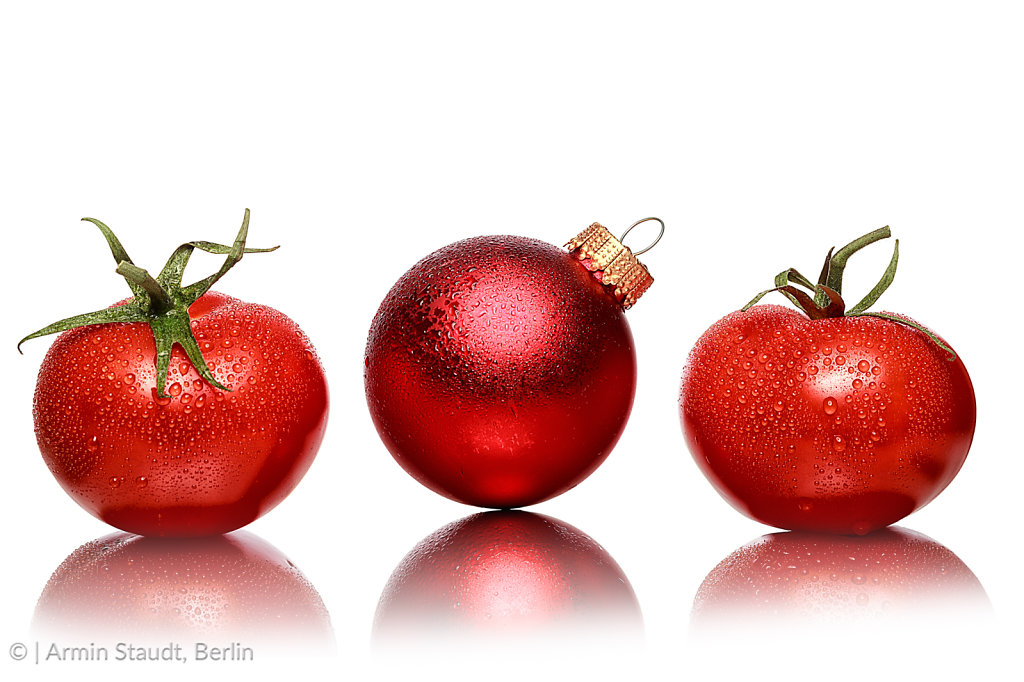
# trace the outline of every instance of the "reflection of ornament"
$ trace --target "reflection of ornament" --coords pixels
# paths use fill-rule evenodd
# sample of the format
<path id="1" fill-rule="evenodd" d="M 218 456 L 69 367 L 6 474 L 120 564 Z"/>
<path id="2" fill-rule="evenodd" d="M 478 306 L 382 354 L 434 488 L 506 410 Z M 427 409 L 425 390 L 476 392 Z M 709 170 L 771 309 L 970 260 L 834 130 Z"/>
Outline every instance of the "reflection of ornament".
<path id="1" fill-rule="evenodd" d="M 642 620 L 638 603 L 629 582 L 611 556 L 591 538 L 570 525 L 550 517 L 522 511 L 500 511 L 475 514 L 445 526 L 420 542 L 395 569 L 379 601 L 374 629 L 376 638 L 412 637 L 449 632 L 542 634 L 561 626 L 588 626 L 619 634 L 640 629 Z"/>
<path id="2" fill-rule="evenodd" d="M 370 412 L 382 440 L 402 467 L 430 489 L 458 501 L 479 506 L 505 508 L 533 504 L 563 493 L 585 479 L 607 456 L 623 431 L 632 403 L 637 379 L 633 339 L 623 313 L 654 281 L 628 248 L 596 223 L 568 244 L 569 253 L 537 240 L 514 236 L 478 237 L 451 244 L 424 258 L 397 281 L 383 302 L 371 326 L 365 354 L 365 388 Z"/>
<path id="3" fill-rule="evenodd" d="M 48 581 L 36 608 L 34 626 L 41 634 L 99 641 L 106 635 L 112 641 L 154 642 L 166 638 L 192 637 L 319 650 L 333 649 L 333 635 L 329 616 L 317 591 L 283 553 L 253 534 L 240 531 L 227 535 L 190 539 L 169 539 L 117 533 L 84 544 L 67 558 Z"/>
<path id="4" fill-rule="evenodd" d="M 706 578 L 695 597 L 692 618 L 694 628 L 731 628 L 783 620 L 787 623 L 858 622 L 864 620 L 930 617 L 941 613 L 954 618 L 964 610 L 983 611 L 990 607 L 985 591 L 973 573 L 953 552 L 922 534 L 893 526 L 861 537 L 795 532 L 768 534 L 738 549 L 718 565 Z"/>

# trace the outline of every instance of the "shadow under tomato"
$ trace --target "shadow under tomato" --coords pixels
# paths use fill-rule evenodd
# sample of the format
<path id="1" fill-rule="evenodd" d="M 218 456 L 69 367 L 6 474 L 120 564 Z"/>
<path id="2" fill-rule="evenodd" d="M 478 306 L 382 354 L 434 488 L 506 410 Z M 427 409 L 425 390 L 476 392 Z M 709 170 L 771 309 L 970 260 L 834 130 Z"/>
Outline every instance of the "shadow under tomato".
<path id="1" fill-rule="evenodd" d="M 373 631 L 375 644 L 414 643 L 426 640 L 478 638 L 484 642 L 541 638 L 563 642 L 579 636 L 591 642 L 594 635 L 626 640 L 642 632 L 642 617 L 638 601 L 624 573 L 608 553 L 590 537 L 570 525 L 548 516 L 522 511 L 495 511 L 475 514 L 452 523 L 431 534 L 410 551 L 390 577 L 378 604 Z"/>
<path id="2" fill-rule="evenodd" d="M 238 531 L 231 534 L 200 538 L 155 538 L 118 532 L 87 543 L 71 553 L 54 573 L 39 598 L 32 627 L 40 635 L 68 642 L 125 642 L 141 644 L 202 642 L 218 647 L 231 645 L 258 647 L 257 654 L 299 650 L 305 653 L 331 653 L 335 645 L 329 615 L 316 589 L 278 549 L 251 533 Z"/>
<path id="3" fill-rule="evenodd" d="M 935 623 L 937 619 L 963 621 L 964 615 L 989 615 L 991 606 L 983 587 L 971 570 L 949 549 L 920 533 L 896 527 L 883 529 L 862 537 L 820 534 L 796 531 L 768 534 L 736 550 L 711 571 L 697 592 L 691 617 L 692 632 L 699 633 L 743 629 L 778 630 L 778 626 L 815 628 L 825 625 L 901 625 L 911 621 Z"/>

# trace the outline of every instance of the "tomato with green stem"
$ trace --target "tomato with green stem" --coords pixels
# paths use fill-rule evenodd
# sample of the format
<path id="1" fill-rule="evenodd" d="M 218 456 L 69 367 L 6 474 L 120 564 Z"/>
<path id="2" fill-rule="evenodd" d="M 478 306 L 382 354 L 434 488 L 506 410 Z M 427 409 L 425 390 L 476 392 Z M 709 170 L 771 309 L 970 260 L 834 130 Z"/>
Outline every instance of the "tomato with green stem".
<path id="1" fill-rule="evenodd" d="M 61 332 L 42 361 L 33 404 L 36 438 L 45 463 L 63 488 L 83 508 L 113 526 L 133 533 L 163 536 L 199 536 L 229 532 L 249 523 L 283 501 L 307 471 L 320 445 L 329 412 L 326 376 L 312 344 L 293 321 L 275 309 L 210 291 L 211 287 L 246 254 L 271 250 L 246 248 L 249 210 L 232 246 L 194 240 L 177 248 L 157 278 L 134 264 L 113 232 L 99 220 L 85 219 L 99 228 L 134 296 L 109 308 L 61 320 L 21 340 Z M 227 256 L 218 273 L 183 287 L 182 275 L 194 249 Z"/>
<path id="2" fill-rule="evenodd" d="M 976 407 L 972 383 L 960 357 L 942 338 L 903 315 L 868 311 L 893 280 L 899 257 L 898 240 L 885 275 L 865 298 L 848 310 L 842 297 L 842 279 L 848 258 L 864 247 L 891 236 L 886 226 L 829 253 L 817 284 L 791 268 L 777 275 L 774 287 L 760 294 L 740 311 L 728 315 L 710 327 L 691 351 L 683 374 L 680 397 L 681 424 L 694 460 L 719 493 L 738 510 L 765 524 L 787 529 L 862 534 L 892 524 L 934 499 L 955 477 L 967 457 L 975 429 Z M 767 292 L 783 292 L 800 310 L 774 305 L 755 305 Z"/>

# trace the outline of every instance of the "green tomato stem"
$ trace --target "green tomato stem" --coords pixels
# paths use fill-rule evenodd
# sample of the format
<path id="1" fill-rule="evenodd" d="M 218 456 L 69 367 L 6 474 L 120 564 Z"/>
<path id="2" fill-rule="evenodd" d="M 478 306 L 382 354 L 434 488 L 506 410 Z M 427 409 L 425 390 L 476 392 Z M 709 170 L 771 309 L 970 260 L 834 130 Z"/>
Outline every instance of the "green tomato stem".
<path id="1" fill-rule="evenodd" d="M 880 280 L 867 295 L 848 311 L 841 295 L 842 280 L 847 262 L 852 255 L 869 245 L 891 236 L 889 227 L 885 226 L 854 240 L 837 251 L 833 248 L 829 250 L 817 284 L 813 284 L 792 267 L 778 274 L 775 279 L 775 286 L 758 294 L 741 309 L 745 312 L 767 294 L 777 291 L 782 293 L 811 319 L 863 316 L 875 317 L 914 328 L 924 333 L 941 348 L 950 354 L 949 360 L 956 360 L 956 353 L 932 332 L 922 326 L 897 316 L 885 313 L 866 312 L 868 308 L 875 303 L 894 280 L 899 260 L 899 241 L 895 240 L 893 255 Z M 800 290 L 797 285 L 813 293 L 813 297 L 804 291 Z"/>
<path id="2" fill-rule="evenodd" d="M 176 249 L 160 274 L 155 278 L 133 263 L 112 230 L 100 221 L 90 218 L 83 219 L 97 226 L 106 240 L 117 265 L 116 272 L 123 277 L 133 292 L 133 298 L 123 305 L 63 319 L 26 336 L 18 344 L 18 349 L 27 340 L 88 325 L 116 323 L 146 322 L 154 334 L 156 350 L 156 371 L 157 395 L 163 399 L 172 350 L 175 344 L 181 347 L 202 378 L 216 388 L 227 391 L 231 390 L 216 380 L 205 361 L 191 327 L 188 309 L 239 261 L 245 253 L 268 252 L 279 248 L 258 249 L 245 247 L 250 213 L 246 208 L 242 224 L 232 246 L 203 241 L 187 242 Z M 210 253 L 228 256 L 217 273 L 186 287 L 180 286 L 184 270 L 193 251 L 197 248 Z"/>

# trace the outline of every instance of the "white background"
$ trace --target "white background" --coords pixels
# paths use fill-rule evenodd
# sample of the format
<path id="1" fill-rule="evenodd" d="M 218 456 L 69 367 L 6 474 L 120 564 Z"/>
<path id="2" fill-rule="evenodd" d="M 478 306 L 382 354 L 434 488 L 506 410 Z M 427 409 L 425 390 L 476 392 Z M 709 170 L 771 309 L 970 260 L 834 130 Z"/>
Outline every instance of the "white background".
<path id="1" fill-rule="evenodd" d="M 395 464 L 378 439 L 364 403 L 361 360 L 369 323 L 388 288 L 416 260 L 447 243 L 473 235 L 515 233 L 559 244 L 596 219 L 616 231 L 649 214 L 666 220 L 666 238 L 643 258 L 656 278 L 654 287 L 628 315 L 637 344 L 640 378 L 631 422 L 608 462 L 578 488 L 535 509 L 577 526 L 604 546 L 629 576 L 646 618 L 646 644 L 619 657 L 510 650 L 481 662 L 464 649 L 465 678 L 481 678 L 525 659 L 537 680 L 553 671 L 583 678 L 619 678 L 634 667 L 650 678 L 910 674 L 942 678 L 1015 662 L 1024 597 L 1018 556 L 1022 456 L 1018 286 L 1024 146 L 1021 82 L 1023 15 L 1015 3 L 880 2 L 566 3 L 191 3 L 4 3 L 0 16 L 0 188 L 4 226 L 3 407 L 5 551 L 0 638 L 3 677 L 91 677 L 101 670 L 84 664 L 46 669 L 8 660 L 9 643 L 29 640 L 33 606 L 50 574 L 74 548 L 111 530 L 78 508 L 57 486 L 38 455 L 30 423 L 33 381 L 48 340 L 30 341 L 18 357 L 16 339 L 56 319 L 109 304 L 127 294 L 99 234 L 79 217 L 95 216 L 114 228 L 137 264 L 157 270 L 175 245 L 193 238 L 230 243 L 246 206 L 252 209 L 250 244 L 282 249 L 247 259 L 217 286 L 220 291 L 277 307 L 299 322 L 321 352 L 333 394 L 329 431 L 309 475 L 281 506 L 248 528 L 289 556 L 315 585 L 332 615 L 339 656 L 231 671 L 251 677 L 322 669 L 336 679 L 387 678 L 400 671 L 370 650 L 370 629 L 379 592 L 405 553 L 436 528 L 475 511 L 422 489 Z M 951 548 L 975 573 L 992 599 L 995 627 L 951 619 L 923 632 L 850 633 L 809 646 L 800 637 L 698 643 L 688 635 L 689 610 L 703 577 L 731 551 L 771 530 L 734 512 L 705 482 L 685 449 L 678 425 L 678 377 L 690 346 L 713 321 L 742 304 L 788 265 L 815 275 L 826 249 L 887 223 L 901 241 L 900 272 L 879 308 L 910 314 L 942 334 L 961 354 L 975 382 L 979 419 L 974 446 L 960 475 L 934 503 L 901 523 Z M 876 246 L 851 263 L 846 291 L 868 290 L 889 258 L 889 247 Z M 403 672 L 405 678 L 435 678 L 450 669 L 424 664 Z M 215 259 L 196 255 L 191 279 L 217 268 Z"/>

